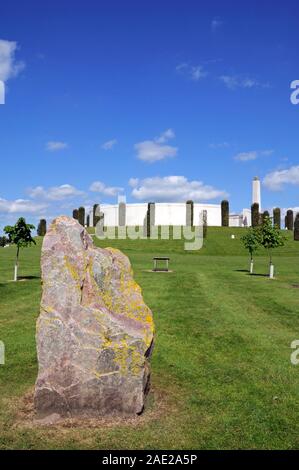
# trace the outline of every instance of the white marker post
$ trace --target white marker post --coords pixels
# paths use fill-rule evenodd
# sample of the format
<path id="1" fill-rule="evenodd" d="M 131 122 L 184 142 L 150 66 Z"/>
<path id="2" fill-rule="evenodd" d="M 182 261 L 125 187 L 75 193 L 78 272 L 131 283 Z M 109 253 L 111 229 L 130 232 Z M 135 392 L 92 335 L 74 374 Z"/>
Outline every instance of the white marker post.
<path id="1" fill-rule="evenodd" d="M 4 365 L 5 363 L 5 346 L 3 342 L 1 340 L 0 343 L 0 365 Z"/>
<path id="2" fill-rule="evenodd" d="M 274 266 L 271 261 L 270 266 L 270 272 L 269 276 L 271 280 L 272 279 L 274 278 Z"/>

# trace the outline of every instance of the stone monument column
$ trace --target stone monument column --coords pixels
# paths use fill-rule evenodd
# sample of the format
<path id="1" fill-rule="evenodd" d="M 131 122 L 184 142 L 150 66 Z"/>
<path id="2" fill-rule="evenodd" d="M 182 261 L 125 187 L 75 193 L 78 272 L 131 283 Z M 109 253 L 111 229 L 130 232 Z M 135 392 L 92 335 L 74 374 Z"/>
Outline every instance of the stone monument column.
<path id="1" fill-rule="evenodd" d="M 258 203 L 259 207 L 261 211 L 261 192 L 260 181 L 258 177 L 254 177 L 252 184 L 252 204 Z"/>

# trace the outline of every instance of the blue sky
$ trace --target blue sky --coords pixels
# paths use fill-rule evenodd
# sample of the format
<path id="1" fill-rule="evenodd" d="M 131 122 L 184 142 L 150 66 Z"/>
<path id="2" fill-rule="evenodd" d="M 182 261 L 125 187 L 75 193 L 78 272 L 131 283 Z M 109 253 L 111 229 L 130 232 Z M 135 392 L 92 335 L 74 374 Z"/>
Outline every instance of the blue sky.
<path id="1" fill-rule="evenodd" d="M 34 222 L 42 216 L 50 218 L 62 213 L 70 214 L 72 208 L 97 202 L 116 202 L 118 193 L 125 194 L 128 201 L 183 201 L 190 198 L 196 201 L 215 203 L 228 196 L 233 212 L 251 205 L 251 179 L 257 174 L 263 182 L 262 195 L 263 208 L 299 206 L 299 166 L 298 151 L 299 107 L 290 102 L 290 83 L 299 78 L 298 54 L 299 34 L 299 7 L 296 1 L 273 2 L 267 1 L 141 1 L 17 1 L 1 4 L 0 29 L 0 77 L 6 84 L 6 103 L 0 106 L 0 144 L 1 166 L 0 203 L 0 227 L 22 215 Z"/>

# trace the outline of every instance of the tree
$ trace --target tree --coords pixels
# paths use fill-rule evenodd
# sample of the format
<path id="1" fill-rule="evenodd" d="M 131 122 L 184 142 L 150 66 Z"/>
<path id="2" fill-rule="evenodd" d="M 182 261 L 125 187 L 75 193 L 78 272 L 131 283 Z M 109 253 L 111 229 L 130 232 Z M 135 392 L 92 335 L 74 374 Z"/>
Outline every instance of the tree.
<path id="1" fill-rule="evenodd" d="M 17 281 L 18 274 L 19 258 L 19 254 L 20 248 L 28 247 L 32 244 L 36 244 L 35 240 L 32 238 L 31 231 L 35 229 L 34 225 L 30 224 L 26 224 L 26 220 L 20 217 L 14 226 L 5 226 L 4 231 L 8 236 L 9 242 L 17 246 L 17 250 L 15 263 L 14 274 L 14 281 Z"/>
<path id="2" fill-rule="evenodd" d="M 293 230 L 294 228 L 294 217 L 293 212 L 292 210 L 288 210 L 286 215 L 287 221 L 287 229 L 289 230 Z"/>
<path id="3" fill-rule="evenodd" d="M 284 245 L 285 239 L 281 232 L 277 227 L 272 225 L 272 220 L 268 217 L 264 221 L 263 225 L 259 228 L 260 236 L 260 244 L 268 251 L 270 262 L 270 275 L 269 273 L 270 278 L 274 278 L 274 267 L 272 261 L 272 250 L 276 248 Z"/>
<path id="4" fill-rule="evenodd" d="M 295 241 L 299 241 L 299 213 L 297 213 L 296 216 L 294 224 L 294 239 Z"/>
<path id="5" fill-rule="evenodd" d="M 259 205 L 258 203 L 253 203 L 251 207 L 251 223 L 252 227 L 258 227 L 260 223 Z"/>
<path id="6" fill-rule="evenodd" d="M 227 200 L 223 200 L 221 203 L 221 223 L 222 227 L 229 227 L 229 203 Z"/>
<path id="7" fill-rule="evenodd" d="M 85 224 L 85 208 L 81 206 L 80 208 L 79 206 L 78 213 L 78 221 L 84 228 Z"/>
<path id="8" fill-rule="evenodd" d="M 5 247 L 9 242 L 8 238 L 4 236 L 1 236 L 0 239 L 0 247 Z"/>
<path id="9" fill-rule="evenodd" d="M 273 222 L 275 226 L 277 226 L 278 229 L 281 229 L 281 212 L 280 208 L 274 208 L 273 211 Z"/>
<path id="10" fill-rule="evenodd" d="M 258 229 L 250 227 L 247 231 L 246 233 L 241 239 L 245 248 L 247 249 L 250 255 L 250 274 L 253 274 L 253 270 L 254 264 L 253 255 L 258 249 L 260 245 L 260 234 Z"/>
<path id="11" fill-rule="evenodd" d="M 90 227 L 90 216 L 88 213 L 86 220 L 86 226 L 89 227 Z"/>
<path id="12" fill-rule="evenodd" d="M 37 231 L 37 235 L 40 236 L 45 236 L 46 234 L 47 228 L 46 221 L 45 219 L 41 219 L 38 225 Z"/>
<path id="13" fill-rule="evenodd" d="M 74 209 L 73 212 L 73 218 L 76 220 L 78 220 L 78 215 L 79 217 L 78 210 L 79 209 Z"/>

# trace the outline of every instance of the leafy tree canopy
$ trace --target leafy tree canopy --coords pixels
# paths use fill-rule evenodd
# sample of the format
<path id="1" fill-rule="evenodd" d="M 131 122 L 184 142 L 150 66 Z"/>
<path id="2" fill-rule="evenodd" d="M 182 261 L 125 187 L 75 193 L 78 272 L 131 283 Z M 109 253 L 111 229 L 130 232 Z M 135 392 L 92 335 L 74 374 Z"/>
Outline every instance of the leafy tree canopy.
<path id="1" fill-rule="evenodd" d="M 249 251 L 250 255 L 252 256 L 254 252 L 256 252 L 260 245 L 261 241 L 260 231 L 251 227 L 241 239 L 245 248 Z"/>
<path id="2" fill-rule="evenodd" d="M 19 248 L 28 246 L 32 244 L 36 244 L 35 240 L 32 238 L 31 231 L 35 229 L 35 226 L 31 224 L 27 224 L 25 219 L 20 217 L 14 226 L 5 226 L 4 231 L 8 236 L 9 242 L 15 244 Z"/>

